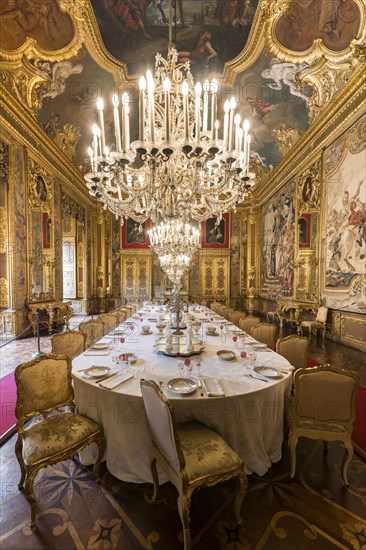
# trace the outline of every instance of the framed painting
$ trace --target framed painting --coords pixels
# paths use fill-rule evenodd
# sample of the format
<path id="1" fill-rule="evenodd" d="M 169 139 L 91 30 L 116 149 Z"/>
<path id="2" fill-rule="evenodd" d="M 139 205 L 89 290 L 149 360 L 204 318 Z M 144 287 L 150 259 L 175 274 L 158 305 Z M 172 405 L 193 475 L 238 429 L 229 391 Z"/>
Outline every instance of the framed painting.
<path id="1" fill-rule="evenodd" d="M 52 222 L 50 217 L 49 216 L 48 212 L 43 212 L 42 215 L 42 232 L 43 248 L 48 250 L 51 246 L 51 228 Z"/>
<path id="2" fill-rule="evenodd" d="M 298 220 L 298 240 L 300 249 L 306 249 L 310 248 L 311 223 L 311 214 L 307 213 L 303 213 L 301 217 Z"/>
<path id="3" fill-rule="evenodd" d="M 125 222 L 122 227 L 122 248 L 126 249 L 130 248 L 145 249 L 149 248 L 150 244 L 148 233 L 150 226 L 150 221 L 148 220 L 145 222 L 137 222 L 132 219 L 128 218 Z"/>
<path id="4" fill-rule="evenodd" d="M 217 217 L 213 217 L 208 219 L 202 223 L 201 232 L 201 242 L 202 248 L 229 248 L 230 218 L 229 213 L 224 213 L 221 220 L 218 224 L 217 221 Z"/>

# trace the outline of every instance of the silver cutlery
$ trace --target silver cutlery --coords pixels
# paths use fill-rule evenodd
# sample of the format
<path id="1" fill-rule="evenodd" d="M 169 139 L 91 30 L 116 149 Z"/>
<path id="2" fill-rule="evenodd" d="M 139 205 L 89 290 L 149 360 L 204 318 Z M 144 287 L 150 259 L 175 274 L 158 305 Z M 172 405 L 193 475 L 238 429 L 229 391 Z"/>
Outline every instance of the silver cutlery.
<path id="1" fill-rule="evenodd" d="M 203 389 L 202 387 L 202 383 L 200 379 L 197 379 L 197 384 L 200 392 L 200 396 L 203 397 L 204 397 Z"/>
<path id="2" fill-rule="evenodd" d="M 115 372 L 111 374 L 109 374 L 103 377 L 96 380 L 97 385 L 98 384 L 103 381 L 105 380 L 113 377 L 121 373 L 118 371 L 116 372 Z"/>
<path id="3" fill-rule="evenodd" d="M 260 380 L 265 382 L 269 382 L 269 379 L 268 379 L 263 376 L 259 374 L 253 375 L 255 374 L 247 373 L 249 374 L 245 374 L 245 376 L 249 376 L 253 378 L 254 379 Z"/>

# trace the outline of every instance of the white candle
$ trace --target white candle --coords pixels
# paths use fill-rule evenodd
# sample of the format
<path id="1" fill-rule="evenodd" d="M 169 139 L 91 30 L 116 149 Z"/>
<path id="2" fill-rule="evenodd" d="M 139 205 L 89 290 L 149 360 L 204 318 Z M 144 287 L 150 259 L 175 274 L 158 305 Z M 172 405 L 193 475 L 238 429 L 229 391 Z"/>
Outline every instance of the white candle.
<path id="1" fill-rule="evenodd" d="M 170 143 L 170 95 L 171 83 L 170 81 L 167 77 L 164 82 L 165 102 L 165 138 L 166 142 Z"/>
<path id="2" fill-rule="evenodd" d="M 189 128 L 188 107 L 188 85 L 187 81 L 184 81 L 182 85 L 183 103 L 184 124 L 184 128 L 185 140 L 189 140 Z"/>
<path id="3" fill-rule="evenodd" d="M 93 173 L 94 171 L 94 160 L 93 149 L 92 147 L 88 147 L 88 154 L 90 159 L 91 169 Z"/>
<path id="4" fill-rule="evenodd" d="M 154 82 L 152 76 L 151 71 L 147 71 L 147 84 L 148 90 L 149 112 L 149 116 L 150 136 L 151 142 L 154 143 L 155 141 L 155 119 L 154 96 L 154 87 L 155 89 Z"/>
<path id="5" fill-rule="evenodd" d="M 243 126 L 244 136 L 243 152 L 244 160 L 244 164 L 248 163 L 247 162 L 247 158 L 248 142 L 248 134 L 249 124 L 248 120 L 244 120 Z"/>
<path id="6" fill-rule="evenodd" d="M 249 133 L 248 135 L 247 142 L 247 157 L 246 162 L 248 170 L 249 168 L 250 151 L 250 149 L 251 137 Z"/>
<path id="7" fill-rule="evenodd" d="M 208 80 L 205 80 L 203 85 L 203 89 L 204 93 L 203 100 L 204 104 L 203 105 L 203 132 L 207 132 L 208 118 L 208 94 L 209 84 Z"/>
<path id="8" fill-rule="evenodd" d="M 214 136 L 213 140 L 214 144 L 217 144 L 218 136 L 219 122 L 217 119 L 214 124 Z"/>
<path id="9" fill-rule="evenodd" d="M 239 138 L 240 120 L 240 115 L 237 113 L 234 118 L 235 130 L 235 151 L 238 152 L 239 150 Z"/>
<path id="10" fill-rule="evenodd" d="M 228 139 L 229 121 L 229 117 L 230 103 L 227 99 L 224 104 L 224 125 L 223 140 L 223 144 L 224 152 L 228 151 L 227 150 L 228 144 Z"/>
<path id="11" fill-rule="evenodd" d="M 93 141 L 93 146 L 94 156 L 95 158 L 98 157 L 98 126 L 95 124 L 94 123 L 92 127 Z"/>
<path id="12" fill-rule="evenodd" d="M 217 81 L 216 79 L 213 79 L 211 83 L 211 128 L 210 126 L 211 132 L 211 136 L 213 140 L 214 138 L 214 126 L 217 114 L 217 92 L 218 88 Z"/>
<path id="13" fill-rule="evenodd" d="M 195 87 L 196 98 L 195 101 L 195 135 L 197 144 L 200 140 L 201 124 L 201 117 L 200 113 L 201 105 L 201 99 L 202 87 L 200 83 L 198 82 Z"/>
<path id="14" fill-rule="evenodd" d="M 129 104 L 127 104 L 125 108 L 126 113 L 125 122 L 126 122 L 125 145 L 126 150 L 127 152 L 130 148 L 130 128 L 129 115 L 130 111 Z"/>
<path id="15" fill-rule="evenodd" d="M 104 104 L 103 100 L 100 96 L 97 101 L 97 106 L 99 117 L 99 121 L 101 133 L 101 154 L 105 153 L 104 152 L 105 146 L 105 140 L 104 121 L 104 117 L 103 112 Z"/>
<path id="16" fill-rule="evenodd" d="M 119 110 L 119 103 L 118 96 L 117 94 L 113 94 L 112 100 L 114 107 L 113 111 L 114 117 L 115 138 L 116 142 L 116 150 L 117 152 L 121 152 L 121 136 L 120 131 Z"/>
<path id="17" fill-rule="evenodd" d="M 230 101 L 229 125 L 228 140 L 228 150 L 231 151 L 233 146 L 233 129 L 234 113 L 236 106 L 236 102 L 234 97 L 232 97 Z"/>
<path id="18" fill-rule="evenodd" d="M 139 82 L 139 140 L 144 142 L 145 138 L 145 99 L 146 81 L 145 77 L 141 75 Z"/>
<path id="19" fill-rule="evenodd" d="M 239 134 L 238 143 L 237 152 L 240 156 L 241 158 L 242 152 L 242 143 L 244 132 L 242 128 L 239 128 Z"/>

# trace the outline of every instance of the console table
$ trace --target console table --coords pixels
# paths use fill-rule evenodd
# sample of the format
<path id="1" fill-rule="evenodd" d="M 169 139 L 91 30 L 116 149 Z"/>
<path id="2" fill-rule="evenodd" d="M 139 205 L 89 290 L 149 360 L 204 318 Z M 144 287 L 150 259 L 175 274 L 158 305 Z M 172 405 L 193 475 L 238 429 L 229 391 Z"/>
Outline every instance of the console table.
<path id="1" fill-rule="evenodd" d="M 55 322 L 63 322 L 65 318 L 67 322 L 72 315 L 73 311 L 71 307 L 71 301 L 65 302 L 50 302 L 27 304 L 27 308 L 31 311 L 27 314 L 28 321 L 32 323 L 35 319 L 36 312 L 45 313 L 42 317 L 42 322 L 48 325 L 48 331 L 50 335 L 52 332 L 52 324 Z M 35 336 L 36 332 L 36 326 L 34 326 L 33 331 Z"/>
<path id="2" fill-rule="evenodd" d="M 298 301 L 291 299 L 281 299 L 276 302 L 276 309 L 280 322 L 280 327 L 284 327 L 283 326 L 284 321 L 288 321 L 296 323 L 297 327 L 297 332 L 300 333 L 300 322 L 301 324 L 300 316 L 303 311 L 309 311 L 315 314 L 317 312 L 319 305 L 317 304 Z"/>

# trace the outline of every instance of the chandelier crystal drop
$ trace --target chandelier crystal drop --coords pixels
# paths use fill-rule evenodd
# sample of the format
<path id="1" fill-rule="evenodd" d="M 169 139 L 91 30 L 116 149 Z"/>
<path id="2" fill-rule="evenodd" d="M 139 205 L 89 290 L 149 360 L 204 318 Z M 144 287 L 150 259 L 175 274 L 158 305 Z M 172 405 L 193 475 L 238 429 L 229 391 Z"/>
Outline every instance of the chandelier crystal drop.
<path id="1" fill-rule="evenodd" d="M 113 109 L 115 144 L 111 147 L 106 146 L 104 123 L 104 103 L 100 97 L 97 102 L 99 125 L 92 125 L 93 141 L 89 151 L 91 170 L 85 177 L 90 193 L 101 201 L 105 208 L 113 212 L 117 218 L 131 218 L 141 223 L 149 218 L 155 223 L 170 218 L 201 221 L 230 210 L 245 199 L 254 182 L 254 174 L 249 171 L 250 138 L 248 121 L 241 123 L 234 98 L 225 102 L 223 124 L 219 123 L 217 109 L 218 84 L 215 79 L 210 82 L 194 83 L 188 62 L 179 64 L 177 50 L 171 46 L 166 60 L 158 53 L 155 60 L 155 75 L 150 72 L 140 78 L 139 87 L 138 140 L 130 142 L 130 107 L 128 93 L 122 93 L 121 102 L 117 95 L 113 95 Z"/>

